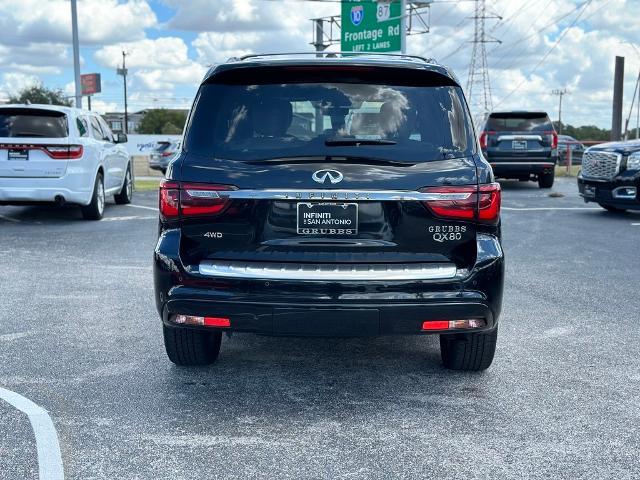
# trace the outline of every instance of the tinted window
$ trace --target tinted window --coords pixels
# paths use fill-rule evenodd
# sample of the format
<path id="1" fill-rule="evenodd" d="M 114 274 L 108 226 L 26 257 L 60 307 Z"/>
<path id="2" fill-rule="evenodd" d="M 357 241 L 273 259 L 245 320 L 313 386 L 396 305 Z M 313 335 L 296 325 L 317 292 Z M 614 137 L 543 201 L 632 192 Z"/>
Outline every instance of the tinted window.
<path id="1" fill-rule="evenodd" d="M 97 140 L 104 141 L 104 135 L 102 131 L 101 127 L 97 119 L 97 118 L 92 116 L 90 119 L 92 134 L 93 137 Z"/>
<path id="2" fill-rule="evenodd" d="M 162 152 L 168 149 L 171 145 L 171 143 L 169 142 L 158 142 L 156 149 L 157 152 Z"/>
<path id="3" fill-rule="evenodd" d="M 196 100 L 186 136 L 185 147 L 187 151 L 221 158 L 247 160 L 297 156 L 364 156 L 396 160 L 423 161 L 472 155 L 474 142 L 466 109 L 460 88 L 455 86 L 413 86 L 386 84 L 373 85 L 358 83 L 308 83 L 250 84 L 206 84 L 201 87 Z"/>
<path id="4" fill-rule="evenodd" d="M 76 126 L 77 124 L 78 131 L 81 137 L 88 137 L 89 135 L 89 129 L 87 121 L 85 117 L 77 117 L 76 122 Z"/>
<path id="5" fill-rule="evenodd" d="M 113 135 L 111 131 L 106 122 L 102 117 L 96 117 L 100 125 L 101 129 L 103 133 L 103 137 L 106 141 L 113 142 L 114 140 Z"/>
<path id="6" fill-rule="evenodd" d="M 546 113 L 525 113 L 519 112 L 517 113 L 495 113 L 490 115 L 485 130 L 490 131 L 516 131 L 520 132 L 529 131 L 552 131 L 553 127 L 549 118 Z"/>
<path id="7" fill-rule="evenodd" d="M 60 112 L 37 109 L 18 109 L 4 108 L 0 110 L 0 137 L 9 137 L 13 138 L 26 137 L 62 138 L 68 136 L 68 126 L 66 114 Z"/>

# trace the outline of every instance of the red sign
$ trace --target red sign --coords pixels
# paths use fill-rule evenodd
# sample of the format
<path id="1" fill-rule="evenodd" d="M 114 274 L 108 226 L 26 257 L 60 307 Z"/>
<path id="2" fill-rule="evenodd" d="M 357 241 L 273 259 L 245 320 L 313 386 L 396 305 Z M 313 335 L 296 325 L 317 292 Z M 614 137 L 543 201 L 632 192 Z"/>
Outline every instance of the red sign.
<path id="1" fill-rule="evenodd" d="M 101 92 L 101 78 L 100 74 L 96 73 L 86 74 L 81 75 L 81 79 L 82 95 L 91 95 Z"/>

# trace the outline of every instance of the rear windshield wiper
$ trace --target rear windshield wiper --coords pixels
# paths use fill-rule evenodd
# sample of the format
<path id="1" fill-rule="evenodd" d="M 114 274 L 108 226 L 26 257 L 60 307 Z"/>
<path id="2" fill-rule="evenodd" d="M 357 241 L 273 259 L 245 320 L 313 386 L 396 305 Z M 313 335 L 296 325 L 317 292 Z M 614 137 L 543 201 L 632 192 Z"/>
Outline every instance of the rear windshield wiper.
<path id="1" fill-rule="evenodd" d="M 391 140 L 375 139 L 329 139 L 325 140 L 325 146 L 356 146 L 383 145 L 395 145 L 397 142 Z"/>

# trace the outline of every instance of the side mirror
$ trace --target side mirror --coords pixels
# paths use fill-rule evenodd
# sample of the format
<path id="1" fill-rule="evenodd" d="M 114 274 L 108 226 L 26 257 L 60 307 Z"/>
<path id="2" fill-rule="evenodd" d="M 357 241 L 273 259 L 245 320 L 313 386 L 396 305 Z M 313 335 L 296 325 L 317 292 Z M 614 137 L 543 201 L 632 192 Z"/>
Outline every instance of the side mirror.
<path id="1" fill-rule="evenodd" d="M 128 138 L 126 134 L 122 133 L 118 133 L 116 136 L 116 141 L 115 143 L 119 144 L 128 142 Z"/>

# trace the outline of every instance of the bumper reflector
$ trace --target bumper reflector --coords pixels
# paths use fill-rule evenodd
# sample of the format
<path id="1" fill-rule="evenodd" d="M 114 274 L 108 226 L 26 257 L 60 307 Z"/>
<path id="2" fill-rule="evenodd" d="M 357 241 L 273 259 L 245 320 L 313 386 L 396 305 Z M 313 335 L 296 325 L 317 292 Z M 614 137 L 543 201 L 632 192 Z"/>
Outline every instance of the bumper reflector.
<path id="1" fill-rule="evenodd" d="M 482 328 L 486 326 L 486 320 L 482 319 L 467 319 L 463 320 L 438 320 L 424 321 L 422 325 L 422 330 L 425 331 L 441 330 L 460 329 Z"/>
<path id="2" fill-rule="evenodd" d="M 177 324 L 186 325 L 204 326 L 215 327 L 223 328 L 230 327 L 230 321 L 228 318 L 212 317 L 206 317 L 186 315 L 179 314 L 173 317 L 173 322 Z"/>

